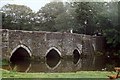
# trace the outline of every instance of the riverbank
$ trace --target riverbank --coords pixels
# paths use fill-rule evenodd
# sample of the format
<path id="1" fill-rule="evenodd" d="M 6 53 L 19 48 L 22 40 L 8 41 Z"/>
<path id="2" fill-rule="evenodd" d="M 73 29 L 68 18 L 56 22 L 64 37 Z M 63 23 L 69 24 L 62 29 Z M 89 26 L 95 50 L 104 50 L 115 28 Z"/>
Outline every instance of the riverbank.
<path id="1" fill-rule="evenodd" d="M 19 72 L 9 71 L 2 69 L 0 69 L 1 72 L 2 70 L 2 78 L 109 78 L 106 76 L 113 74 L 115 74 L 115 72 L 101 71 L 83 71 L 75 72 L 71 72 L 67 73 L 69 72 L 65 73 L 25 73 Z"/>

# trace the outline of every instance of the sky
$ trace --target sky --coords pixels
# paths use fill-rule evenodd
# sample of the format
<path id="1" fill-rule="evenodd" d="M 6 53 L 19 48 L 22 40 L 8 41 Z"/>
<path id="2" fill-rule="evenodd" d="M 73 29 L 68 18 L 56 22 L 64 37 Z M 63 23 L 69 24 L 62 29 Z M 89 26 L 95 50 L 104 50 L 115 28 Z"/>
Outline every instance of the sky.
<path id="1" fill-rule="evenodd" d="M 12 4 L 25 5 L 29 7 L 34 11 L 36 12 L 47 3 L 51 2 L 49 1 L 51 0 L 0 0 L 0 8 L 7 4 Z"/>
<path id="2" fill-rule="evenodd" d="M 31 8 L 32 10 L 36 12 L 39 11 L 40 8 L 44 6 L 45 6 L 45 4 L 50 2 L 51 1 L 66 1 L 64 2 L 69 1 L 75 1 L 73 2 L 78 1 L 86 1 L 84 0 L 0 0 L 0 8 L 7 4 L 13 4 L 24 5 Z M 101 1 L 99 2 L 104 1 L 112 1 L 110 0 L 91 0 L 94 1 Z M 88 1 L 90 0 L 85 0 Z M 118 0 L 116 0 L 116 1 L 117 1 Z"/>

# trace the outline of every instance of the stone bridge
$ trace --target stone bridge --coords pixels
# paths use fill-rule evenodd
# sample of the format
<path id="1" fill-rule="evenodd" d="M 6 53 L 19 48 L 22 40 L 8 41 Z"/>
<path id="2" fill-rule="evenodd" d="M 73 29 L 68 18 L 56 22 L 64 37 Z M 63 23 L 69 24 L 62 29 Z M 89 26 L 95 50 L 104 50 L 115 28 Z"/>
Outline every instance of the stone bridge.
<path id="1" fill-rule="evenodd" d="M 98 40 L 96 43 L 97 38 L 87 35 L 71 33 L 67 33 L 53 32 L 35 31 L 29 31 L 15 30 L 1 29 L 0 31 L 2 38 L 2 45 L 0 46 L 2 49 L 2 54 L 1 54 L 3 59 L 7 59 L 8 60 L 13 61 L 17 59 L 25 58 L 26 57 L 31 57 L 29 58 L 37 60 L 47 58 L 45 57 L 49 56 L 53 58 L 57 56 L 57 57 L 64 58 L 70 57 L 73 58 L 78 57 L 76 56 L 87 55 L 92 56 L 96 50 L 101 48 L 101 45 L 100 46 L 96 46 L 96 44 L 98 44 Z M 101 44 L 100 41 L 99 42 Z"/>

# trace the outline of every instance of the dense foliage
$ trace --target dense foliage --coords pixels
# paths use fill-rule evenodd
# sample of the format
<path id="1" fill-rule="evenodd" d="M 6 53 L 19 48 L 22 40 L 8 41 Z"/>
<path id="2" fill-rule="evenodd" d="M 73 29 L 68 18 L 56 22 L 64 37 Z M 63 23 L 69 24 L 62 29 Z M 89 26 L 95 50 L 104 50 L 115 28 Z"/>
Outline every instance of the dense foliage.
<path id="1" fill-rule="evenodd" d="M 106 3 L 107 2 L 103 3 L 95 3 L 91 2 L 93 3 L 87 2 L 85 3 L 83 2 L 79 3 L 74 3 L 75 7 L 77 7 L 76 10 L 76 14 L 77 12 L 76 18 L 78 22 L 80 25 L 81 32 L 80 33 L 83 31 L 84 34 L 93 35 L 101 36 L 105 36 L 107 41 L 108 47 L 107 45 L 108 50 L 111 54 L 116 53 L 118 53 L 120 55 L 120 29 L 119 24 L 118 20 L 119 22 L 119 17 L 118 12 L 119 14 L 119 9 L 120 7 L 118 2 Z"/>
<path id="2" fill-rule="evenodd" d="M 23 5 L 18 5 L 12 4 L 14 5 L 9 4 L 4 6 L 3 6 L 1 10 L 3 13 L 1 14 L 3 14 L 2 18 L 3 16 L 2 21 L 3 26 L 2 27 L 6 29 L 6 28 L 9 29 L 17 29 L 28 30 L 32 30 L 32 27 L 34 26 L 31 25 L 33 21 L 32 22 L 33 13 L 31 9 L 30 8 Z"/>

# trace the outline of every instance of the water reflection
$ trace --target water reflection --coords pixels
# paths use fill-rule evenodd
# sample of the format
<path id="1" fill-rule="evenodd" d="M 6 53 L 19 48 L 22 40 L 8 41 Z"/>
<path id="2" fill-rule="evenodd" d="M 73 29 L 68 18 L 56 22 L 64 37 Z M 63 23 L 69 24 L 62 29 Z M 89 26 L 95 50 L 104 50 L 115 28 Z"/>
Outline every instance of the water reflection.
<path id="1" fill-rule="evenodd" d="M 78 50 L 76 48 L 73 52 L 73 63 L 76 64 L 77 64 L 80 58 L 80 54 Z"/>
<path id="2" fill-rule="evenodd" d="M 48 68 L 53 70 L 54 69 L 62 62 L 60 60 L 61 58 L 57 50 L 53 49 L 52 49 L 47 53 L 46 58 L 46 65 Z"/>
<path id="3" fill-rule="evenodd" d="M 82 59 L 78 58 L 74 58 L 73 61 L 74 64 L 80 63 L 78 62 Z"/>
<path id="4" fill-rule="evenodd" d="M 80 57 L 77 61 L 77 63 L 72 62 L 76 65 L 74 66 L 79 65 L 81 68 L 82 66 L 81 62 L 82 64 L 82 59 Z"/>
<path id="5" fill-rule="evenodd" d="M 52 69 L 53 70 L 58 67 L 61 62 L 62 61 L 58 59 L 56 60 L 48 60 L 46 61 L 46 65 L 48 69 Z"/>
<path id="6" fill-rule="evenodd" d="M 31 66 L 31 63 L 27 61 L 18 61 L 20 62 L 12 63 L 10 64 L 11 68 L 13 71 L 24 72 L 28 72 Z"/>
<path id="7" fill-rule="evenodd" d="M 54 60 L 56 61 L 46 61 L 32 62 L 19 62 L 5 66 L 2 66 L 3 68 L 4 69 L 16 71 L 21 72 L 66 72 L 79 71 L 81 67 L 80 68 L 81 64 L 82 63 L 79 63 L 75 65 L 72 60 L 64 61 L 66 60 L 58 60 L 60 61 Z"/>
<path id="8" fill-rule="evenodd" d="M 41 61 L 33 62 L 35 61 L 29 62 L 25 61 L 19 62 L 12 64 L 10 64 L 6 66 L 2 66 L 4 69 L 17 71 L 20 72 L 73 72 L 87 70 L 103 70 L 101 69 L 105 68 L 105 64 L 103 59 L 103 57 L 101 61 L 101 58 L 96 58 L 98 57 L 94 58 L 93 58 L 89 56 L 85 58 L 80 59 L 82 58 L 79 58 L 76 64 L 72 61 L 74 60 L 68 59 L 69 60 L 65 59 L 67 60 L 61 59 L 62 60 L 58 59 L 59 60 L 55 59 L 57 60 L 53 59 L 46 59 L 46 61 L 44 60 L 45 61 Z"/>
<path id="9" fill-rule="evenodd" d="M 18 61 L 20 62 L 11 63 L 8 65 L 1 66 L 3 67 L 1 68 L 11 71 L 24 72 L 28 72 L 31 66 L 31 63 L 27 61 L 22 62 L 24 61 L 22 61 Z"/>

